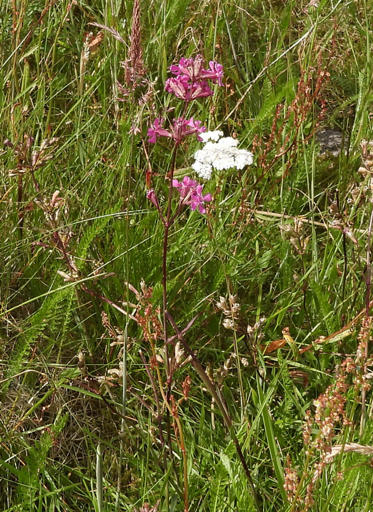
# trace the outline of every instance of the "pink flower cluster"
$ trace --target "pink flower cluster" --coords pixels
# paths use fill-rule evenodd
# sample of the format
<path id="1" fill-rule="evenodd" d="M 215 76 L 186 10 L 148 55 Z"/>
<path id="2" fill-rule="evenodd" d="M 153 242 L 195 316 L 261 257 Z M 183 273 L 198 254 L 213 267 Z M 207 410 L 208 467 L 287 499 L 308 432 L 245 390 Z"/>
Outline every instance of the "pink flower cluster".
<path id="1" fill-rule="evenodd" d="M 182 58 L 177 65 L 171 65 L 170 70 L 176 78 L 169 78 L 166 82 L 165 87 L 166 91 L 175 95 L 175 96 L 188 102 L 198 98 L 214 95 L 207 80 L 210 80 L 214 83 L 218 83 L 219 87 L 223 85 L 222 79 L 223 77 L 223 66 L 214 61 L 209 61 L 209 69 L 203 69 L 204 59 L 199 55 L 194 58 Z"/>
<path id="2" fill-rule="evenodd" d="M 203 68 L 204 59 L 198 54 L 195 58 L 181 58 L 178 64 L 170 66 L 170 71 L 175 77 L 167 80 L 165 86 L 166 91 L 187 102 L 191 101 L 195 99 L 212 95 L 213 93 L 209 85 L 208 80 L 221 86 L 223 85 L 223 66 L 214 61 L 210 61 L 208 70 Z M 201 141 L 199 134 L 206 131 L 205 127 L 201 126 L 201 122 L 193 119 L 185 119 L 181 117 L 174 120 L 172 126 L 168 130 L 163 127 L 163 119 L 159 118 L 155 119 L 153 123 L 148 130 L 148 142 L 155 143 L 158 137 L 168 137 L 173 139 L 178 145 L 184 137 L 192 134 L 196 134 L 198 140 Z"/>
<path id="3" fill-rule="evenodd" d="M 223 66 L 214 61 L 210 61 L 208 69 L 203 68 L 204 60 L 199 54 L 195 58 L 181 58 L 178 64 L 170 66 L 170 72 L 175 76 L 166 80 L 165 89 L 180 99 L 189 102 L 198 98 L 211 96 L 213 92 L 208 81 L 223 86 Z M 169 137 L 175 142 L 175 149 L 184 137 L 194 134 L 200 142 L 204 139 L 200 135 L 207 131 L 200 121 L 180 117 L 173 120 L 171 125 L 167 129 L 163 127 L 164 119 L 156 118 L 147 133 L 149 143 L 156 143 L 158 137 Z M 201 214 L 206 212 L 205 203 L 212 200 L 211 194 L 202 195 L 203 186 L 186 176 L 180 182 L 176 179 L 172 179 L 171 185 L 178 190 L 180 198 L 177 215 L 182 205 L 189 205 L 192 210 L 198 210 Z M 167 219 L 163 215 L 155 191 L 152 189 L 147 191 L 147 197 L 157 209 L 165 225 L 169 225 L 170 217 L 168 208 Z M 173 177 L 174 167 L 168 176 Z"/>
<path id="4" fill-rule="evenodd" d="M 205 202 L 210 202 L 212 198 L 211 194 L 202 195 L 203 185 L 198 184 L 196 181 L 186 176 L 185 176 L 180 183 L 177 179 L 172 179 L 172 186 L 178 189 L 180 198 L 182 204 L 190 205 L 191 209 L 194 210 L 198 209 L 198 211 L 202 214 L 206 212 L 204 205 Z"/>
<path id="5" fill-rule="evenodd" d="M 195 120 L 192 118 L 188 120 L 183 118 L 178 118 L 174 120 L 172 125 L 169 130 L 165 129 L 162 127 L 164 120 L 159 118 L 156 118 L 148 130 L 148 141 L 151 143 L 155 143 L 158 137 L 168 137 L 173 139 L 176 143 L 180 143 L 185 136 L 196 134 L 197 140 L 201 141 L 202 140 L 199 134 L 205 132 L 206 128 L 201 125 L 201 121 Z"/>

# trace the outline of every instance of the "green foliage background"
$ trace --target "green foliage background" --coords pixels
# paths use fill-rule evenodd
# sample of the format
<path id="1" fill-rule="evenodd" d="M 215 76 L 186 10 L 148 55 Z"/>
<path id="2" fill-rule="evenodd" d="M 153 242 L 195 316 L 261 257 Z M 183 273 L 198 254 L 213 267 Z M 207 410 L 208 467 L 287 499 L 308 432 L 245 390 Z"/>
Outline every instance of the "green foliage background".
<path id="1" fill-rule="evenodd" d="M 180 114 L 182 106 L 163 89 L 169 66 L 183 56 L 203 55 L 224 64 L 225 86 L 210 99 L 191 104 L 190 114 L 211 129 L 221 128 L 226 135 L 237 135 L 243 148 L 254 149 L 254 166 L 217 176 L 203 188 L 215 197 L 206 217 L 186 210 L 171 233 L 169 256 L 169 305 L 180 328 L 198 314 L 187 340 L 210 372 L 220 369 L 234 350 L 234 334 L 222 326 L 222 316 L 215 305 L 220 296 L 236 295 L 241 307 L 240 331 L 236 334 L 239 351 L 249 366 L 240 365 L 245 396 L 240 393 L 237 364 L 233 365 L 221 387 L 265 511 L 294 510 L 284 496 L 281 478 L 288 453 L 300 472 L 307 469 L 302 438 L 303 417 L 315 398 L 333 381 L 337 365 L 357 348 L 357 332 L 299 356 L 288 347 L 266 356 L 252 348 L 282 337 L 282 330 L 288 326 L 298 348 L 341 329 L 364 307 L 367 236 L 371 205 L 360 174 L 362 139 L 372 140 L 372 42 L 373 8 L 369 1 L 310 1 L 153 0 L 141 3 L 142 44 L 146 78 L 152 85 L 147 103 L 139 104 L 146 85 L 122 99 L 115 83 L 124 81 L 123 63 L 129 56 L 133 2 L 93 0 L 89 2 L 0 1 L 0 136 L 15 145 L 32 135 L 35 149 L 48 137 L 59 137 L 52 157 L 35 174 L 41 189 L 36 192 L 30 173 L 23 176 L 23 196 L 19 201 L 17 177 L 8 175 L 17 165 L 16 153 L 6 144 L 0 149 L 0 240 L 1 282 L 0 378 L 2 409 L 0 424 L 0 510 L 9 511 L 139 510 L 146 501 L 162 511 L 181 511 L 183 482 L 181 454 L 175 441 L 169 456 L 160 442 L 153 389 L 139 352 L 150 362 L 151 350 L 134 321 L 128 324 L 126 408 L 124 412 L 121 382 L 99 394 L 94 382 L 119 365 L 120 346 L 110 347 L 111 339 L 100 318 L 103 310 L 118 331 L 126 329 L 126 318 L 107 304 L 84 293 L 80 284 L 65 282 L 57 270 L 68 271 L 58 252 L 48 249 L 51 231 L 37 202 L 50 198 L 57 189 L 65 201 L 59 221 L 81 273 L 95 292 L 117 303 L 131 299 L 126 282 L 139 289 L 141 280 L 153 288 L 153 306 L 162 305 L 162 224 L 146 196 L 147 150 L 153 171 L 153 183 L 164 205 L 166 188 L 162 177 L 170 166 L 171 146 L 162 139 L 152 148 L 146 141 L 147 126 L 156 116 Z M 172 393 L 179 397 L 185 375 L 193 377 L 190 396 L 179 411 L 186 439 L 189 480 L 190 510 L 207 511 L 254 510 L 254 504 L 234 446 L 208 393 L 188 364 L 177 373 Z M 327 468 L 316 491 L 314 511 L 371 510 L 373 471 L 368 456 L 346 453 Z M 292 117 L 284 117 L 296 96 L 299 77 L 317 76 L 321 68 L 329 72 L 331 79 L 296 132 Z M 278 157 L 263 178 L 258 159 L 270 134 L 279 103 L 280 138 L 294 137 L 294 152 Z M 368 414 L 363 434 L 358 433 L 361 409 L 351 388 L 346 406 L 355 426 L 340 430 L 337 440 L 372 445 L 372 421 Z M 341 131 L 347 149 L 337 156 L 321 154 L 315 132 L 322 127 Z M 115 29 L 124 40 L 124 45 L 105 30 L 103 40 L 81 68 L 85 34 L 101 30 L 93 22 Z M 280 224 L 294 225 L 293 217 L 305 219 L 303 238 L 310 238 L 303 253 L 296 251 Z M 189 140 L 178 154 L 178 174 L 188 174 L 198 142 Z M 331 226 L 336 217 L 330 207 L 335 201 L 344 223 L 350 227 L 356 242 Z M 263 317 L 262 339 L 250 340 L 245 328 Z M 84 354 L 88 378 L 83 377 L 77 361 L 79 352 Z M 295 369 L 307 376 L 306 386 L 291 377 Z M 367 411 L 372 411 L 372 395 L 367 393 Z M 323 100 L 326 115 L 317 126 Z M 99 483 L 103 484 L 103 501 L 97 498 Z M 95 278 L 95 271 L 109 273 L 106 278 Z M 24 212 L 23 229 L 19 227 L 19 212 Z M 360 189 L 358 200 L 350 193 Z"/>

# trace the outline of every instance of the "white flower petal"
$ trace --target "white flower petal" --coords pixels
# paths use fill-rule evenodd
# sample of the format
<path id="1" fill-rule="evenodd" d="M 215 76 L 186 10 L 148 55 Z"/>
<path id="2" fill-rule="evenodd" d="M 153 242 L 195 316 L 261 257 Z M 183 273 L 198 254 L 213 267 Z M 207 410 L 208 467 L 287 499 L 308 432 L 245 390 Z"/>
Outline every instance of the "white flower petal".
<path id="1" fill-rule="evenodd" d="M 201 133 L 201 135 L 205 143 L 203 148 L 195 152 L 194 156 L 195 160 L 192 167 L 199 176 L 208 180 L 211 176 L 213 168 L 219 171 L 233 168 L 242 169 L 246 166 L 253 164 L 253 154 L 246 150 L 237 148 L 238 140 L 231 137 L 222 137 L 223 133 L 219 131 Z"/>
<path id="2" fill-rule="evenodd" d="M 238 140 L 231 137 L 225 137 L 221 139 L 220 139 L 217 144 L 218 144 L 219 148 L 230 148 L 234 147 L 238 145 Z"/>
<path id="3" fill-rule="evenodd" d="M 192 167 L 195 171 L 201 178 L 208 179 L 211 177 L 212 169 L 211 165 L 201 163 L 201 162 L 196 161 L 192 166 Z"/>
<path id="4" fill-rule="evenodd" d="M 203 142 L 208 142 L 206 141 L 212 140 L 216 141 L 223 136 L 223 132 L 219 130 L 215 130 L 217 131 L 208 131 L 200 134 L 200 136 Z"/>

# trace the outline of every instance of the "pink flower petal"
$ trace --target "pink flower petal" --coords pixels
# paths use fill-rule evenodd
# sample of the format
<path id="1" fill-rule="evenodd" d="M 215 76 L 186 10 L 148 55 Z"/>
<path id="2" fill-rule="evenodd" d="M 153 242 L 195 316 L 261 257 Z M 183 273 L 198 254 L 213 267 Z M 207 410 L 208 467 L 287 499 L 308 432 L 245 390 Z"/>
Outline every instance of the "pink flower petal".
<path id="1" fill-rule="evenodd" d="M 202 195 L 203 185 L 199 184 L 194 180 L 187 176 L 185 176 L 182 181 L 183 182 L 178 182 L 178 180 L 173 180 L 173 186 L 178 188 L 181 202 L 182 203 L 190 206 L 191 210 L 196 210 L 197 208 L 200 213 L 205 213 L 204 203 L 211 201 L 211 194 Z"/>

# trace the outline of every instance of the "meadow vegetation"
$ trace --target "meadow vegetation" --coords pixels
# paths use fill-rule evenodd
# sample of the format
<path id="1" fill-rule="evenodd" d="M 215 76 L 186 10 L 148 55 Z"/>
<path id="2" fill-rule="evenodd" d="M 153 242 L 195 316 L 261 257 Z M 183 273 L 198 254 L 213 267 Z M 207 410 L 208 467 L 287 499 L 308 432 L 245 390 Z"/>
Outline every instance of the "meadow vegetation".
<path id="1" fill-rule="evenodd" d="M 370 512 L 373 508 L 372 288 L 373 174 L 373 4 L 367 0 L 200 0 L 58 0 L 1 0 L 0 179 L 0 511 L 114 512 L 343 511 Z M 236 140 L 243 159 L 235 168 L 198 172 L 194 154 L 203 147 L 203 128 Z M 169 81 L 183 57 L 195 62 L 203 56 L 203 91 L 186 101 Z"/>

